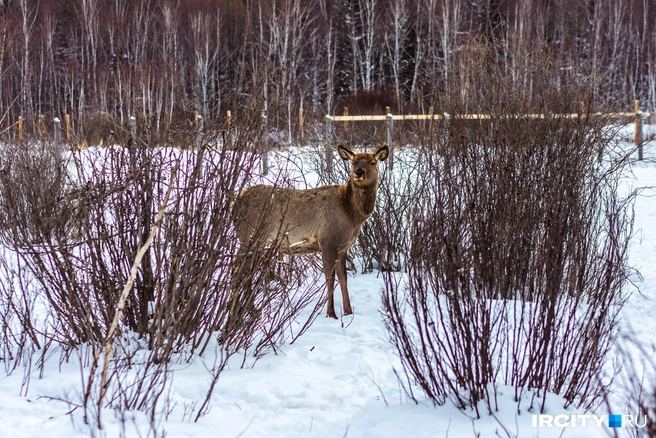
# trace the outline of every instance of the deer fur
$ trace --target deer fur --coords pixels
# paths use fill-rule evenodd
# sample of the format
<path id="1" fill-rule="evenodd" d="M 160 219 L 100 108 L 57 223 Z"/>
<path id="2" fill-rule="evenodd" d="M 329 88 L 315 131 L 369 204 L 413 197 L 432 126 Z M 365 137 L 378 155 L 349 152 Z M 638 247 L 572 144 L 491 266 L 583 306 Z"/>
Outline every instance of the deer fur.
<path id="1" fill-rule="evenodd" d="M 355 243 L 363 223 L 370 217 L 374 210 L 378 185 L 378 163 L 388 158 L 389 147 L 384 143 L 375 153 L 354 153 L 338 144 L 339 156 L 352 164 L 349 180 L 345 185 L 331 185 L 305 190 L 259 185 L 248 188 L 236 197 L 233 207 L 233 218 L 237 235 L 242 247 L 247 247 L 254 238 L 258 247 L 276 242 L 280 244 L 280 252 L 290 254 L 305 254 L 321 252 L 323 267 L 328 289 L 327 316 L 337 318 L 334 307 L 334 282 L 336 273 L 342 293 L 344 315 L 353 314 L 347 287 L 346 258 L 347 250 Z"/>

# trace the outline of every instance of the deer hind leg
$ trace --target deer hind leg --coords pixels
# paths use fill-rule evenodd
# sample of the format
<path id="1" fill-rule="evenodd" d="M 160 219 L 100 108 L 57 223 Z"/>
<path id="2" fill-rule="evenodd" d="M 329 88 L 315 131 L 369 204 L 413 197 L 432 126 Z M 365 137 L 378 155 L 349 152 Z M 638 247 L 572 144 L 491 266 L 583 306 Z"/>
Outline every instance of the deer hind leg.
<path id="1" fill-rule="evenodd" d="M 334 307 L 334 288 L 335 274 L 337 262 L 337 251 L 333 249 L 322 248 L 322 257 L 324 274 L 326 279 L 327 291 L 327 316 L 332 318 L 337 319 Z"/>
<path id="2" fill-rule="evenodd" d="M 337 263 L 336 270 L 337 278 L 341 288 L 343 305 L 344 311 L 344 315 L 349 315 L 353 313 L 350 302 L 347 285 L 347 272 L 346 268 L 347 256 L 345 251 L 344 253 L 340 255 Z"/>

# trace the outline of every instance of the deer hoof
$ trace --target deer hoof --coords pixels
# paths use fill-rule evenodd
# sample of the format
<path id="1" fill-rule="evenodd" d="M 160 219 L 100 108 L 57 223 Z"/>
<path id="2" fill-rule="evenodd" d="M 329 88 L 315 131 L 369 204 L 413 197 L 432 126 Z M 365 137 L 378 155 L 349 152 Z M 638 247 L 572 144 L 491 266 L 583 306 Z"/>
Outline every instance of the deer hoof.
<path id="1" fill-rule="evenodd" d="M 336 314 L 334 313 L 336 312 L 328 312 L 327 315 L 327 317 L 335 319 L 338 319 Z"/>

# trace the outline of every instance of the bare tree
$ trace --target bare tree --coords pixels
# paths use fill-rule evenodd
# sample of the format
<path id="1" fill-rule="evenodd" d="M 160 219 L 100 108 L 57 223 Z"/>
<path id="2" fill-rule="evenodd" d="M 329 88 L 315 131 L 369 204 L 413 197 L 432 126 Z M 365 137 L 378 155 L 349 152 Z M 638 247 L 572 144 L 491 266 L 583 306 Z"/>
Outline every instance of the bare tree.
<path id="1" fill-rule="evenodd" d="M 31 81 L 33 76 L 32 57 L 32 36 L 36 19 L 37 7 L 27 0 L 19 0 L 18 5 L 20 16 L 21 43 L 20 74 L 21 79 L 20 84 L 20 100 L 21 110 L 30 114 L 33 109 Z"/>
<path id="2" fill-rule="evenodd" d="M 428 2 L 418 1 L 416 3 L 414 32 L 415 32 L 415 53 L 413 61 L 414 65 L 410 91 L 410 101 L 419 103 L 423 100 L 421 96 L 424 84 L 424 80 L 420 80 L 423 76 L 425 62 L 431 62 L 432 58 L 429 53 L 429 46 L 432 40 L 430 36 L 433 34 L 433 18 L 436 0 L 428 0 Z"/>
<path id="3" fill-rule="evenodd" d="M 180 46 L 178 30 L 178 3 L 174 1 L 168 1 L 162 3 L 161 10 L 161 32 L 160 59 L 163 69 L 160 81 L 160 85 L 162 89 L 160 101 L 157 107 L 168 112 L 170 118 L 173 118 L 175 105 L 177 102 L 180 75 L 182 72 L 179 66 Z"/>
<path id="4" fill-rule="evenodd" d="M 85 73 L 81 87 L 90 89 L 91 96 L 99 96 L 99 90 L 96 75 L 98 64 L 98 58 L 101 48 L 99 45 L 101 41 L 100 30 L 100 5 L 99 0 L 81 0 L 77 13 L 81 24 L 80 29 L 82 33 L 82 68 Z M 101 107 L 97 109 L 103 112 L 106 108 Z"/>
<path id="5" fill-rule="evenodd" d="M 209 114 L 209 101 L 210 85 L 213 77 L 210 74 L 212 64 L 216 61 L 218 44 L 211 38 L 216 34 L 213 30 L 213 26 L 218 24 L 217 18 L 205 12 L 197 12 L 190 19 L 190 24 L 191 40 L 193 47 L 193 68 L 195 79 L 195 96 L 204 115 Z"/>
<path id="6" fill-rule="evenodd" d="M 362 31 L 362 63 L 361 76 L 362 88 L 369 90 L 373 88 L 374 79 L 373 78 L 374 73 L 377 43 L 377 36 L 379 32 L 377 28 L 377 5 L 376 0 L 361 0 L 358 16 Z"/>
<path id="7" fill-rule="evenodd" d="M 376 0 L 358 0 L 360 1 L 350 3 L 346 18 L 346 23 L 348 27 L 348 39 L 351 50 L 351 58 L 352 72 L 350 73 L 351 91 L 355 92 L 360 89 L 371 90 L 374 86 L 374 72 L 378 55 L 378 37 L 379 29 L 377 4 Z"/>
<path id="8" fill-rule="evenodd" d="M 390 59 L 396 101 L 399 106 L 402 102 L 403 86 L 403 77 L 406 66 L 405 53 L 405 49 L 409 32 L 409 11 L 405 0 L 394 0 L 388 7 L 388 18 L 390 25 L 385 27 L 390 29 L 391 34 L 386 36 L 386 43 L 388 55 Z"/>
<path id="9" fill-rule="evenodd" d="M 314 37 L 310 27 L 313 21 L 311 17 L 307 12 L 307 7 L 299 0 L 281 0 L 280 4 L 274 1 L 265 24 L 268 34 L 267 42 L 269 57 L 273 59 L 273 66 L 276 78 L 274 87 L 277 104 L 286 107 L 287 130 L 290 136 L 292 132 L 293 109 L 297 108 L 293 103 L 298 95 L 292 90 L 290 85 L 297 82 L 305 46 Z"/>
<path id="10" fill-rule="evenodd" d="M 458 27 L 461 21 L 462 5 L 462 0 L 445 0 L 441 10 L 439 25 L 440 31 L 440 36 L 441 50 L 444 68 L 443 75 L 444 80 L 448 83 L 449 79 L 449 70 L 452 62 L 451 55 L 456 49 L 458 44 L 457 37 L 459 33 Z"/>

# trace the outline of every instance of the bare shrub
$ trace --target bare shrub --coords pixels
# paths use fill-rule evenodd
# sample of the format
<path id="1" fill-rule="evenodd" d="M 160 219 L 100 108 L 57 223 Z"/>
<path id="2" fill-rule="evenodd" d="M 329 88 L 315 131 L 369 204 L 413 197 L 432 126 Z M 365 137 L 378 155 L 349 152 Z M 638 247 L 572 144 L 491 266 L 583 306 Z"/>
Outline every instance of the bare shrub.
<path id="1" fill-rule="evenodd" d="M 609 412 L 615 412 L 620 411 L 633 416 L 637 427 L 625 428 L 628 436 L 639 438 L 651 438 L 656 437 L 656 362 L 653 358 L 653 354 L 656 349 L 653 343 L 646 345 L 635 339 L 631 334 L 631 323 L 623 330 L 613 348 L 613 353 L 617 360 L 613 363 L 614 371 L 614 385 L 615 391 L 605 394 L 604 401 Z"/>
<path id="2" fill-rule="evenodd" d="M 425 151 L 421 137 L 413 134 L 422 133 L 423 127 L 414 126 L 401 132 L 410 133 L 410 140 L 404 136 L 398 140 L 403 144 L 413 144 L 417 146 L 396 146 L 393 168 L 388 164 L 381 173 L 380 187 L 375 211 L 370 219 L 363 224 L 356 249 L 362 260 L 364 271 L 399 271 L 405 268 L 410 250 L 409 241 L 412 213 L 423 192 L 428 189 L 430 182 L 426 178 L 426 162 L 423 155 Z"/>
<path id="3" fill-rule="evenodd" d="M 68 179 L 66 166 L 62 159 L 63 149 L 51 144 L 45 145 L 35 142 L 29 142 L 24 145 L 12 144 L 4 145 L 0 160 L 0 180 L 1 184 L 0 200 L 2 204 L 1 213 L 0 237 L 4 243 L 15 243 L 22 247 L 49 240 L 64 238 L 70 229 L 75 228 L 71 223 L 76 216 L 73 204 L 60 202 L 63 195 L 67 190 Z"/>
<path id="4" fill-rule="evenodd" d="M 260 163 L 257 148 L 259 113 L 249 119 L 244 113 L 234 131 L 228 148 L 215 138 L 206 138 L 200 151 L 154 148 L 158 137 L 146 133 L 121 145 L 70 153 L 53 144 L 9 145 L 0 164 L 0 211 L 5 222 L 1 231 L 3 244 L 14 253 L 34 280 L 15 294 L 4 282 L 0 291 L 17 303 L 16 296 L 44 295 L 52 319 L 47 336 L 63 347 L 67 358 L 75 350 L 81 358 L 85 384 L 78 404 L 84 407 L 86 422 L 100 424 L 100 408 L 137 409 L 153 413 L 165 408 L 164 403 L 171 361 L 189 360 L 211 348 L 216 356 L 212 373 L 214 381 L 196 418 L 207 410 L 207 403 L 221 371 L 236 353 L 245 355 L 241 365 L 249 364 L 246 357 L 258 358 L 300 334 L 290 331 L 301 311 L 321 298 L 320 289 L 304 275 L 308 271 L 302 260 L 278 259 L 275 246 L 252 253 L 247 266 L 235 266 L 233 261 L 238 245 L 231 220 L 231 199 L 258 175 Z M 146 249 L 138 264 L 134 281 L 120 314 L 115 348 L 105 349 L 119 299 L 138 251 Z M 100 380 L 102 354 L 112 351 L 110 372 Z M 149 238 L 160 209 L 164 216 L 150 245 Z M 319 314 L 317 305 L 301 326 L 305 327 Z M 8 306 L 2 309 L 4 322 L 13 309 Z M 103 385 L 99 396 L 95 386 Z M 167 191 L 171 197 L 164 202 Z"/>
<path id="5" fill-rule="evenodd" d="M 423 182 L 408 213 L 407 278 L 404 282 L 386 273 L 383 300 L 385 320 L 391 339 L 402 359 L 405 388 L 413 398 L 416 385 L 437 405 L 452 397 L 459 406 L 472 406 L 478 411 L 478 401 L 484 401 L 490 413 L 496 409 L 495 384 L 514 385 L 519 408 L 525 392 L 533 394 L 526 409 L 542 408 L 547 390 L 563 396 L 569 403 L 588 407 L 600 399 L 605 389 L 598 378 L 616 331 L 616 317 L 626 297 L 623 291 L 627 269 L 627 246 L 632 224 L 631 199 L 619 199 L 616 190 L 625 159 L 614 152 L 613 133 L 606 129 L 607 121 L 593 116 L 592 100 L 582 107 L 578 98 L 588 95 L 575 86 L 576 75 L 563 77 L 563 72 L 546 53 L 532 52 L 530 57 L 517 56 L 514 71 L 503 71 L 495 61 L 495 45 L 481 44 L 470 53 L 461 53 L 461 73 L 454 78 L 470 83 L 468 101 L 480 104 L 479 112 L 490 115 L 490 119 L 466 120 L 457 117 L 470 111 L 459 92 L 441 97 L 440 105 L 452 116 L 440 125 L 440 135 L 419 152 L 424 164 L 419 177 Z M 575 116 L 568 119 L 549 115 L 574 112 Z M 544 118 L 528 117 L 533 113 L 546 114 Z"/>
<path id="6" fill-rule="evenodd" d="M 5 370 L 9 375 L 21 365 L 25 365 L 26 373 L 32 373 L 31 360 L 35 351 L 40 349 L 47 350 L 48 342 L 42 337 L 40 332 L 35 326 L 35 307 L 36 297 L 34 293 L 21 293 L 29 288 L 31 278 L 21 268 L 21 262 L 0 248 L 0 361 L 5 366 Z"/>

